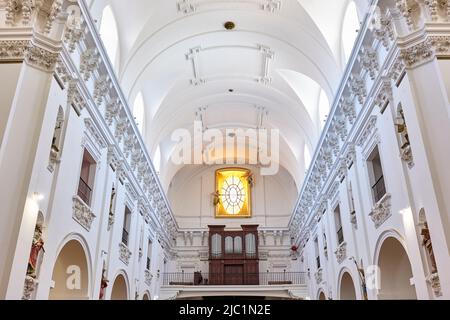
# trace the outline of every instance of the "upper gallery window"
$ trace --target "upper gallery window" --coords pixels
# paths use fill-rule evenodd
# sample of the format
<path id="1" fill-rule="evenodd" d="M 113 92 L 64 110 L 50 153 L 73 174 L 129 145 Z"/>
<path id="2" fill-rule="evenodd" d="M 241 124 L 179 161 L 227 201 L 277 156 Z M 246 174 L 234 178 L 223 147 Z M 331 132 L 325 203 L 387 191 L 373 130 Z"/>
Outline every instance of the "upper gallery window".
<path id="1" fill-rule="evenodd" d="M 337 236 L 338 245 L 341 245 L 344 241 L 344 236 L 342 224 L 340 207 L 338 204 L 334 211 L 335 219 L 336 232 Z"/>
<path id="2" fill-rule="evenodd" d="M 144 124 L 145 112 L 143 95 L 140 91 L 139 93 L 136 97 L 133 108 L 133 116 L 139 131 L 140 131 L 141 135 L 144 135 Z"/>
<path id="3" fill-rule="evenodd" d="M 90 153 L 85 149 L 83 155 L 83 157 L 77 194 L 89 207 L 91 204 L 94 181 L 96 169 L 96 163 Z"/>
<path id="4" fill-rule="evenodd" d="M 372 190 L 372 194 L 374 202 L 376 203 L 380 201 L 386 193 L 386 188 L 383 170 L 379 150 L 377 146 L 370 156 L 368 162 L 369 176 Z"/>
<path id="5" fill-rule="evenodd" d="M 216 171 L 216 191 L 214 195 L 215 197 L 214 203 L 216 207 L 216 217 L 251 217 L 251 192 L 250 192 L 252 181 L 252 175 L 249 170 L 236 168 L 230 168 L 226 169 L 223 169 Z"/>
<path id="6" fill-rule="evenodd" d="M 122 243 L 128 246 L 129 242 L 130 233 L 131 223 L 131 217 L 132 213 L 128 206 L 125 206 L 124 220 L 122 234 Z"/>
<path id="7" fill-rule="evenodd" d="M 351 55 L 360 28 L 360 24 L 356 4 L 352 0 L 348 6 L 345 15 L 344 19 L 342 33 L 342 42 L 344 58 L 344 65 L 347 63 Z"/>
<path id="8" fill-rule="evenodd" d="M 107 5 L 103 11 L 100 28 L 99 32 L 110 60 L 114 68 L 116 66 L 116 62 L 118 53 L 119 44 L 117 24 L 111 6 Z"/>

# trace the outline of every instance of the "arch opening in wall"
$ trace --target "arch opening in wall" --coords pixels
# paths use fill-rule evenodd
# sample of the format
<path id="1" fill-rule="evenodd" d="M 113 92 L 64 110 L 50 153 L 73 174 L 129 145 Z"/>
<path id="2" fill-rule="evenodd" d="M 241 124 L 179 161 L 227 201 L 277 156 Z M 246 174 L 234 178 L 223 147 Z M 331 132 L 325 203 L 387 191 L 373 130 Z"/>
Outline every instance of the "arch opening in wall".
<path id="1" fill-rule="evenodd" d="M 360 26 L 357 7 L 354 1 L 351 1 L 348 5 L 346 11 L 343 22 L 342 31 L 342 43 L 343 61 L 343 65 L 346 65 L 351 55 L 359 32 Z"/>
<path id="2" fill-rule="evenodd" d="M 114 283 L 112 287 L 111 296 L 111 300 L 128 300 L 128 287 L 127 282 L 125 278 L 122 274 L 119 274 L 115 279 Z"/>
<path id="3" fill-rule="evenodd" d="M 151 300 L 151 297 L 149 293 L 147 292 L 145 292 L 142 298 L 142 300 L 147 301 Z"/>
<path id="4" fill-rule="evenodd" d="M 53 269 L 52 280 L 54 284 L 52 288 L 50 289 L 49 300 L 89 300 L 89 272 L 87 255 L 83 247 L 79 241 L 75 240 L 71 240 L 64 245 L 57 258 Z"/>
<path id="5" fill-rule="evenodd" d="M 153 164 L 156 172 L 159 173 L 160 173 L 161 167 L 161 158 L 162 158 L 160 146 L 158 146 L 154 154 L 153 159 Z"/>
<path id="6" fill-rule="evenodd" d="M 417 299 L 415 287 L 411 282 L 413 275 L 410 261 L 406 251 L 402 244 L 395 237 L 387 237 L 382 244 L 379 253 L 377 261 L 378 262 L 380 281 L 380 288 L 378 292 L 378 299 L 382 300 L 387 299 Z"/>
<path id="7" fill-rule="evenodd" d="M 356 294 L 355 285 L 352 277 L 349 272 L 344 272 L 342 275 L 340 283 L 340 288 L 339 293 L 340 291 L 340 297 L 339 295 L 340 300 L 356 300 Z"/>
<path id="8" fill-rule="evenodd" d="M 103 10 L 99 32 L 107 53 L 112 64 L 114 68 L 116 67 L 118 55 L 119 48 L 119 44 L 118 29 L 116 20 L 112 9 L 110 5 L 107 5 Z"/>
<path id="9" fill-rule="evenodd" d="M 327 300 L 326 297 L 325 293 L 321 290 L 318 296 L 318 300 Z"/>
<path id="10" fill-rule="evenodd" d="M 311 164 L 312 158 L 312 154 L 308 145 L 305 142 L 304 151 L 304 158 L 305 170 L 306 172 L 309 168 Z"/>

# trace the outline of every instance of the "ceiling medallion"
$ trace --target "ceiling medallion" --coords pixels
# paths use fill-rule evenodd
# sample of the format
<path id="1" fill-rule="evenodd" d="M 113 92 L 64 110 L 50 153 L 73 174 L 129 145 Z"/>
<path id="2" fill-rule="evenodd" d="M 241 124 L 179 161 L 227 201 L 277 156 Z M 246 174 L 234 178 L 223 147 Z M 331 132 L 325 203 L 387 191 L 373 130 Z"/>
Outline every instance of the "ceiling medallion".
<path id="1" fill-rule="evenodd" d="M 226 21 L 224 25 L 225 29 L 230 30 L 231 30 L 235 29 L 235 25 L 236 26 L 234 22 L 230 21 Z"/>

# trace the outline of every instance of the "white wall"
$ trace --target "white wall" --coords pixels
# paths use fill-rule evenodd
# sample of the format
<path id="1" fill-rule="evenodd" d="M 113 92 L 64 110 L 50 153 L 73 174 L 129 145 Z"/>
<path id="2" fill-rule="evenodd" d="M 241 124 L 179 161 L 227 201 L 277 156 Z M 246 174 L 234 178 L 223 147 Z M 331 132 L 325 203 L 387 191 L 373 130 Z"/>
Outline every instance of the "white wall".
<path id="1" fill-rule="evenodd" d="M 215 171 L 224 167 L 214 166 L 205 166 L 199 167 L 193 166 L 184 168 L 175 176 L 170 185 L 168 193 L 170 202 L 174 213 L 181 228 L 206 228 L 211 224 L 225 224 L 228 228 L 239 227 L 243 224 L 257 224 L 261 227 L 284 228 L 288 223 L 294 204 L 297 194 L 297 189 L 294 181 L 288 172 L 282 168 L 275 176 L 261 176 L 258 168 L 250 166 L 243 166 L 243 168 L 249 168 L 254 174 L 254 181 L 255 185 L 252 189 L 252 218 L 248 219 L 215 219 L 215 208 L 212 202 L 212 198 L 211 194 L 215 192 Z"/>

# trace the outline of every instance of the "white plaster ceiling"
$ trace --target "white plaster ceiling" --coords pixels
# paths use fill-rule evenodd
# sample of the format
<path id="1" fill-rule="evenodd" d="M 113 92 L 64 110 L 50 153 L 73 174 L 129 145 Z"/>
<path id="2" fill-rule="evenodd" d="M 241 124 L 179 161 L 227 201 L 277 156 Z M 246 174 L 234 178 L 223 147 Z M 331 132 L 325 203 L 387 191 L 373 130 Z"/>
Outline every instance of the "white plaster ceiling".
<path id="1" fill-rule="evenodd" d="M 144 138 L 152 156 L 159 145 L 162 155 L 161 181 L 166 190 L 173 178 L 182 167 L 171 164 L 169 160 L 175 147 L 170 138 L 173 131 L 180 128 L 191 130 L 199 108 L 204 108 L 204 125 L 209 128 L 255 128 L 260 110 L 265 110 L 264 127 L 280 129 L 281 139 L 280 164 L 291 174 L 299 189 L 305 173 L 304 154 L 304 145 L 315 146 L 320 133 L 320 120 L 318 116 L 318 100 L 322 89 L 331 102 L 343 71 L 341 36 L 344 15 L 350 0 L 105 0 L 92 0 L 89 5 L 92 15 L 100 23 L 102 12 L 106 5 L 110 5 L 116 18 L 119 32 L 119 50 L 116 70 L 124 92 L 132 106 L 136 96 L 142 91 L 145 104 Z M 227 21 L 235 21 L 236 29 L 231 31 L 225 30 L 223 24 Z M 368 0 L 355 0 L 361 14 Z"/>

